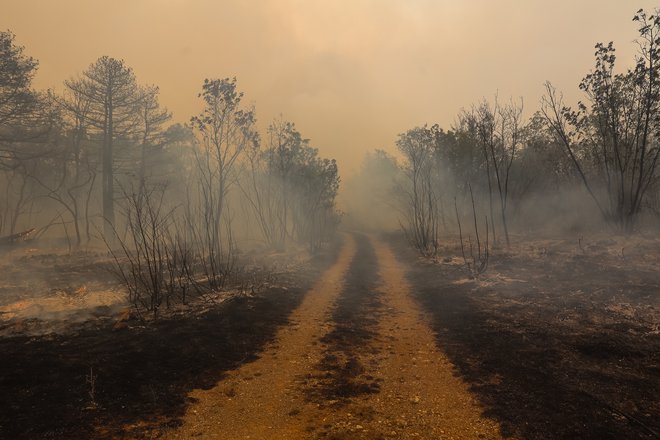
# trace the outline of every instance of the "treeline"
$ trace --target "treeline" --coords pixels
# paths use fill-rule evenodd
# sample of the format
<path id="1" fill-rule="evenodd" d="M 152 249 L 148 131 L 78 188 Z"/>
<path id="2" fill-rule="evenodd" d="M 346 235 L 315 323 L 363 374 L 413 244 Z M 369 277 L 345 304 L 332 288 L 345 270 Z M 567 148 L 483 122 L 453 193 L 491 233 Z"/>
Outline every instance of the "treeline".
<path id="1" fill-rule="evenodd" d="M 440 233 L 457 232 L 461 223 L 473 238 L 478 234 L 484 239 L 487 232 L 491 241 L 509 245 L 512 227 L 519 232 L 548 229 L 564 232 L 606 225 L 609 230 L 628 234 L 645 226 L 657 226 L 660 212 L 660 176 L 657 168 L 660 151 L 660 16 L 639 11 L 633 18 L 639 27 L 638 52 L 632 68 L 620 74 L 615 71 L 615 49 L 612 43 L 596 45 L 594 69 L 578 85 L 585 98 L 574 109 L 563 103 L 562 94 L 547 82 L 540 109 L 525 119 L 522 100 L 485 100 L 459 113 L 452 128 L 444 131 L 439 125 L 415 127 L 399 135 L 396 145 L 403 158 L 402 165 L 382 151 L 371 155 L 365 166 L 361 182 L 383 181 L 383 173 L 388 174 L 390 183 L 387 198 L 399 213 L 398 218 L 411 243 L 425 255 L 436 253 Z"/>
<path id="2" fill-rule="evenodd" d="M 222 288 L 242 267 L 238 258 L 238 243 L 265 246 L 281 251 L 295 244 L 315 252 L 331 240 L 340 221 L 335 201 L 340 184 L 336 161 L 322 158 L 291 122 L 275 119 L 263 137 L 257 130 L 255 108 L 244 104 L 236 79 L 205 79 L 198 96 L 203 110 L 186 124 L 171 124 L 171 113 L 159 104 L 159 87 L 139 84 L 132 69 L 121 60 L 103 56 L 78 75 L 66 81 L 61 94 L 31 88 L 38 62 L 26 55 L 10 32 L 0 32 L 0 236 L 10 236 L 23 229 L 36 228 L 37 237 L 49 231 L 52 238 L 60 237 L 71 250 L 92 242 L 105 243 L 115 257 L 117 271 L 138 311 L 157 315 L 159 308 L 174 301 L 186 302 L 189 296 Z"/>
<path id="3" fill-rule="evenodd" d="M 171 114 L 159 104 L 159 87 L 139 84 L 132 69 L 121 60 L 104 56 L 92 63 L 84 72 L 65 81 L 62 94 L 34 90 L 31 83 L 39 64 L 15 43 L 13 33 L 0 31 L 0 229 L 0 237 L 34 226 L 42 233 L 49 229 L 60 229 L 74 248 L 101 236 L 110 243 L 126 237 L 130 222 L 133 194 L 145 194 L 162 199 L 163 208 L 176 217 L 185 217 L 188 227 L 201 222 L 214 243 L 237 233 L 283 250 L 289 242 L 303 243 L 315 250 L 328 240 L 338 222 L 335 200 L 339 179 L 335 161 L 321 158 L 297 130 L 293 123 L 277 119 L 269 127 L 264 140 L 257 131 L 255 109 L 244 105 L 235 79 L 210 79 L 205 81 L 198 97 L 203 102 L 203 111 L 186 125 L 171 123 Z"/>

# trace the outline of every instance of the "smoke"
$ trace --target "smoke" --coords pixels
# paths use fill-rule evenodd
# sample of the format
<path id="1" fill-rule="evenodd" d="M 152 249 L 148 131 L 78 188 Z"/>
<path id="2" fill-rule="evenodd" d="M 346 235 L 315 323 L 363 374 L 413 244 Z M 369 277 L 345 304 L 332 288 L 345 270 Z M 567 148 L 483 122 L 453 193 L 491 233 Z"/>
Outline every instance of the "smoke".
<path id="1" fill-rule="evenodd" d="M 342 226 L 349 230 L 372 231 L 391 231 L 398 230 L 400 226 L 399 222 L 403 213 L 398 194 L 400 190 L 401 170 L 396 158 L 381 150 L 367 154 L 358 173 L 345 180 L 339 199 L 339 206 L 345 213 L 342 219 Z"/>
<path id="2" fill-rule="evenodd" d="M 524 96 L 526 102 L 536 103 L 542 92 L 542 82 L 549 79 L 560 89 L 571 92 L 591 65 L 592 46 L 598 41 L 616 41 L 620 59 L 632 59 L 634 27 L 622 25 L 638 7 L 654 7 L 653 1 L 638 1 L 633 9 L 627 2 L 608 1 L 554 2 L 552 7 L 539 3 L 514 1 L 494 2 L 483 0 L 473 2 L 366 0 L 348 2 L 285 0 L 269 0 L 261 2 L 194 0 L 96 2 L 9 0 L 3 2 L 3 21 L 41 64 L 36 79 L 36 87 L 60 90 L 62 81 L 84 70 L 90 62 L 104 54 L 125 59 L 143 83 L 159 85 L 163 104 L 174 112 L 175 119 L 182 123 L 200 110 L 195 98 L 203 77 L 238 76 L 247 99 L 256 103 L 262 130 L 272 118 L 281 113 L 298 124 L 302 132 L 314 140 L 323 155 L 336 158 L 345 177 L 356 172 L 365 153 L 375 147 L 389 145 L 397 134 L 422 121 L 437 121 L 448 127 L 457 109 L 499 90 L 502 95 Z M 557 23 L 561 23 L 563 31 L 557 33 Z"/>
<path id="3" fill-rule="evenodd" d="M 120 313 L 128 307 L 125 293 L 115 285 L 107 266 L 107 259 L 100 253 L 86 252 L 73 255 L 53 251 L 52 246 L 59 243 L 46 243 L 47 248 L 39 248 L 31 244 L 25 244 L 12 249 L 4 248 L 0 263 L 0 269 L 3 274 L 3 281 L 0 287 L 0 334 L 24 333 L 39 334 L 68 331 L 73 325 L 100 318 L 110 319 Z"/>

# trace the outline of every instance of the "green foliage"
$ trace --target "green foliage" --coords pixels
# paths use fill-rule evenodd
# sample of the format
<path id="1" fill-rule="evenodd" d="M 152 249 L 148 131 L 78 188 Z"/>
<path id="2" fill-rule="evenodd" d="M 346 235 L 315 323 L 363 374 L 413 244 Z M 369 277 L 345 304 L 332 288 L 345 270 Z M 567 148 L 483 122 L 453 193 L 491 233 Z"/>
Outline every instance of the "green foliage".
<path id="1" fill-rule="evenodd" d="M 38 65 L 37 61 L 23 53 L 24 48 L 15 44 L 15 35 L 8 31 L 0 33 L 0 129 L 6 129 L 8 124 L 22 124 L 24 118 L 34 111 L 37 100 L 35 93 L 31 90 L 31 84 Z"/>
<path id="2" fill-rule="evenodd" d="M 595 68 L 583 78 L 579 87 L 586 94 L 587 102 L 580 102 L 577 111 L 565 106 L 552 87 L 547 85 L 548 93 L 545 99 L 545 113 L 548 123 L 572 160 L 587 189 L 605 218 L 621 230 L 628 232 L 633 230 L 647 194 L 657 178 L 657 168 L 660 151 L 659 138 L 660 130 L 660 19 L 657 14 L 649 15 L 640 9 L 633 19 L 638 25 L 639 37 L 637 41 L 639 49 L 634 68 L 616 74 L 615 65 L 617 59 L 613 42 L 595 44 Z M 605 187 L 604 195 L 598 195 L 594 187 Z"/>
<path id="3" fill-rule="evenodd" d="M 279 119 L 271 123 L 268 129 L 268 145 L 263 151 L 255 149 L 250 159 L 252 185 L 244 192 L 256 214 L 264 239 L 276 249 L 284 249 L 289 240 L 307 244 L 314 252 L 330 239 L 337 226 L 338 220 L 335 203 L 340 181 L 336 161 L 318 157 L 318 150 L 309 145 L 309 140 L 302 137 L 293 123 Z"/>

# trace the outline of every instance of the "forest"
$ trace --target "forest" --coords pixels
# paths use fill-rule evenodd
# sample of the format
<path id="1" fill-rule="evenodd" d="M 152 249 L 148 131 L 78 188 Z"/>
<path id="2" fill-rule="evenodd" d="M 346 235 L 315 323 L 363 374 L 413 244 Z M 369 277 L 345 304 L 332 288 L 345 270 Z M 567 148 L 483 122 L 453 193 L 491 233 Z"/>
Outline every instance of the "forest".
<path id="1" fill-rule="evenodd" d="M 283 114 L 260 127 L 256 103 L 248 101 L 239 77 L 209 76 L 190 99 L 200 110 L 179 123 L 161 102 L 159 85 L 143 83 L 125 60 L 102 55 L 51 91 L 33 86 L 40 64 L 12 31 L 0 31 L 0 321 L 0 438 L 327 438 L 331 439 L 438 438 L 649 438 L 660 436 L 660 12 L 640 9 L 633 15 L 636 53 L 633 59 L 618 59 L 614 42 L 596 43 L 591 67 L 576 86 L 581 98 L 573 105 L 551 81 L 543 83 L 540 103 L 496 94 L 457 110 L 453 124 L 426 122 L 402 131 L 387 148 L 369 150 L 355 173 L 347 173 Z"/>

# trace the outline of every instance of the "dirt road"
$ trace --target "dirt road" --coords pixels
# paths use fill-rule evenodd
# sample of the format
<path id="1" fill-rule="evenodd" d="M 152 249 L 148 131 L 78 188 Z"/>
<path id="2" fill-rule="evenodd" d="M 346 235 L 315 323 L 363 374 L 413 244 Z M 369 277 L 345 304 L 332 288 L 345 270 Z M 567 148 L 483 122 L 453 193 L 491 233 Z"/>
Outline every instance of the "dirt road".
<path id="1" fill-rule="evenodd" d="M 194 390 L 190 396 L 196 401 L 188 409 L 180 428 L 165 433 L 165 438 L 179 439 L 198 438 L 221 439 L 284 439 L 307 438 L 360 439 L 403 438 L 444 439 L 501 438 L 499 426 L 492 420 L 483 417 L 479 405 L 462 380 L 454 375 L 454 367 L 436 347 L 434 337 L 424 317 L 410 296 L 410 287 L 404 277 L 404 272 L 387 245 L 375 238 L 357 235 L 347 235 L 339 259 L 320 279 L 291 317 L 291 325 L 284 327 L 259 359 L 229 373 L 210 390 Z"/>

